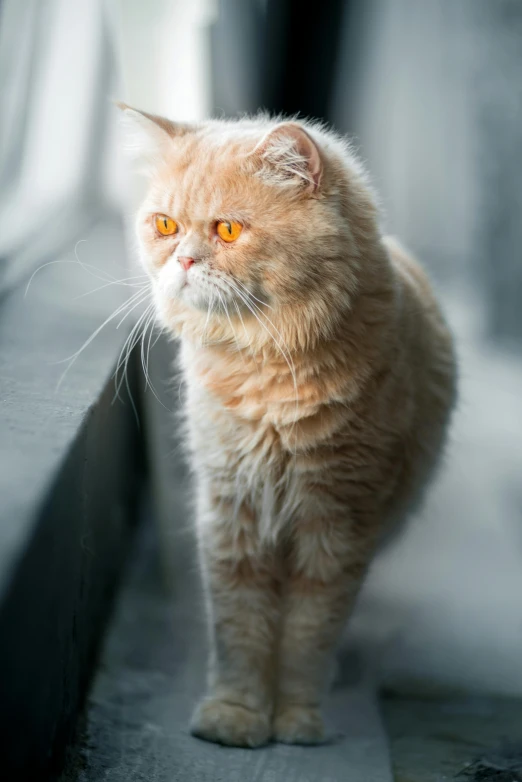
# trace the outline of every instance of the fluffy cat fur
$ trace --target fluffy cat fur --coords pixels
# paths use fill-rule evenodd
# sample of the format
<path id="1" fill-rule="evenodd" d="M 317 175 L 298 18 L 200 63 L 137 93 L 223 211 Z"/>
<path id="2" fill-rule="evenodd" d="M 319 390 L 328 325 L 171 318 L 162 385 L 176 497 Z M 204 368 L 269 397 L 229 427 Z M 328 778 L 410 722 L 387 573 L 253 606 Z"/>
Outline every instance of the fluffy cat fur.
<path id="1" fill-rule="evenodd" d="M 317 124 L 264 117 L 181 125 L 122 106 L 132 149 L 147 164 L 151 187 L 138 215 L 137 228 L 142 259 L 150 278 L 158 319 L 168 332 L 180 338 L 189 452 L 196 480 L 197 512 L 196 524 L 201 570 L 207 598 L 210 647 L 208 694 L 196 708 L 191 726 L 194 735 L 224 744 L 255 747 L 272 739 L 292 743 L 320 743 L 325 737 L 320 708 L 335 647 L 381 536 L 414 507 L 439 459 L 455 394 L 455 362 L 451 337 L 422 268 L 392 239 L 381 236 L 375 199 L 362 166 L 344 140 Z M 244 228 L 236 242 L 224 243 L 215 232 L 218 220 L 237 220 Z M 160 213 L 178 221 L 179 233 L 165 238 L 156 231 L 153 215 Z M 196 260 L 186 271 L 177 260 L 186 257 Z"/>

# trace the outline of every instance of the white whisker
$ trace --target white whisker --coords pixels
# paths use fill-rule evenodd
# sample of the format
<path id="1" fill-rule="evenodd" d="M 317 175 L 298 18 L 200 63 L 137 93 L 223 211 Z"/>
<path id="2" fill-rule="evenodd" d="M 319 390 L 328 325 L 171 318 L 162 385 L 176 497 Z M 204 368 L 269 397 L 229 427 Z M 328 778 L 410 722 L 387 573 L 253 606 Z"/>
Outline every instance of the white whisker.
<path id="1" fill-rule="evenodd" d="M 59 379 L 57 386 L 58 389 L 69 370 L 76 360 L 81 354 L 91 343 L 106 325 L 119 315 L 128 307 L 131 307 L 124 317 L 126 317 L 133 309 L 144 301 L 149 292 L 145 291 L 139 291 L 134 294 L 125 302 L 116 309 L 91 335 L 76 352 L 70 356 L 55 363 L 59 364 L 69 362 L 69 363 Z"/>
<path id="2" fill-rule="evenodd" d="M 234 284 L 228 281 L 229 285 L 240 297 L 253 315 L 271 338 L 285 360 L 291 374 L 294 386 L 295 400 L 295 409 L 293 427 L 297 424 L 298 402 L 298 395 L 297 380 L 294 363 L 290 353 L 286 347 L 282 336 L 276 327 L 267 315 L 260 310 L 253 302 L 249 302 L 246 298 Z M 259 317 L 255 310 L 269 322 L 281 341 L 282 345 L 278 343 L 274 336 Z M 297 452 L 295 449 L 294 458 Z"/>
<path id="3" fill-rule="evenodd" d="M 117 365 L 114 374 L 116 385 L 115 398 L 119 397 L 119 392 L 124 379 L 127 372 L 128 362 L 133 349 L 139 341 L 141 334 L 140 329 L 144 321 L 148 316 L 153 305 L 149 304 L 133 326 L 122 347 Z M 122 378 L 118 381 L 118 372 L 123 368 Z"/>
<path id="4" fill-rule="evenodd" d="M 103 285 L 86 292 L 75 297 L 73 300 L 77 300 L 93 294 L 113 285 L 120 285 L 127 287 L 145 288 L 147 284 L 146 279 L 149 275 L 138 275 L 140 276 L 126 278 L 119 280 L 111 280 Z M 144 282 L 128 282 L 134 279 L 140 279 Z"/>
<path id="5" fill-rule="evenodd" d="M 236 346 L 237 352 L 242 355 L 242 350 L 239 343 L 238 339 L 231 320 L 224 296 L 223 297 L 219 291 L 218 293 L 219 297 L 226 316 L 231 329 Z"/>
<path id="6" fill-rule="evenodd" d="M 248 296 L 250 299 L 254 299 L 256 301 L 269 309 L 273 310 L 272 306 L 257 297 L 252 293 L 248 289 L 240 280 L 234 277 L 234 283 L 238 285 Z"/>
<path id="7" fill-rule="evenodd" d="M 102 277 L 97 274 L 93 273 L 93 269 L 103 274 L 107 274 L 98 268 L 92 265 L 83 263 L 77 260 L 70 260 L 64 259 L 62 260 L 56 260 L 47 262 L 38 267 L 31 275 L 27 284 L 24 294 L 24 298 L 26 298 L 30 287 L 33 280 L 36 275 L 45 268 L 52 265 L 61 264 L 78 265 L 89 274 L 97 279 L 104 281 L 104 282 L 113 281 L 109 276 Z"/>
<path id="8" fill-rule="evenodd" d="M 254 353 L 246 327 L 239 306 L 233 298 L 233 302 L 237 312 L 238 316 L 241 321 L 245 335 L 247 343 L 254 365 L 256 368 L 258 375 L 260 374 L 259 364 Z"/>
<path id="9" fill-rule="evenodd" d="M 155 321 L 155 313 L 154 309 L 153 309 L 150 321 L 150 331 L 149 336 L 146 353 L 146 365 L 147 375 L 149 375 L 149 364 L 152 338 L 156 324 Z M 154 344 L 156 344 L 159 334 L 158 336 Z"/>
<path id="10" fill-rule="evenodd" d="M 213 306 L 214 297 L 214 293 L 212 289 L 211 294 L 211 300 L 207 309 L 207 315 L 203 329 L 202 335 L 202 339 L 204 343 L 206 330 L 209 323 L 210 316 Z"/>
<path id="11" fill-rule="evenodd" d="M 116 326 L 116 329 L 118 329 L 131 312 L 145 300 L 150 292 L 150 291 L 146 289 L 138 292 L 136 294 L 132 294 L 138 298 L 138 300 L 131 310 L 128 311 L 121 319 Z M 140 293 L 144 294 L 143 298 L 139 298 Z"/>
<path id="12" fill-rule="evenodd" d="M 155 314 L 154 309 L 154 305 L 152 302 L 141 315 L 128 337 L 120 354 L 120 360 L 115 370 L 116 388 L 115 398 L 119 396 L 120 389 L 124 378 L 127 384 L 128 363 L 135 347 L 141 341 L 140 351 L 141 363 L 143 372 L 145 379 L 145 390 L 149 387 L 156 399 L 166 411 L 173 412 L 162 401 L 159 397 L 151 381 L 148 369 L 148 358 L 145 357 L 145 343 L 147 332 L 151 324 L 153 328 Z M 121 381 L 117 381 L 117 374 L 122 367 L 123 373 Z"/>
<path id="13" fill-rule="evenodd" d="M 126 372 L 125 376 L 125 380 L 127 391 L 137 424 L 139 430 L 141 430 L 141 427 L 138 412 L 133 398 L 128 379 L 128 376 Z M 114 398 L 113 401 L 114 403 Z"/>

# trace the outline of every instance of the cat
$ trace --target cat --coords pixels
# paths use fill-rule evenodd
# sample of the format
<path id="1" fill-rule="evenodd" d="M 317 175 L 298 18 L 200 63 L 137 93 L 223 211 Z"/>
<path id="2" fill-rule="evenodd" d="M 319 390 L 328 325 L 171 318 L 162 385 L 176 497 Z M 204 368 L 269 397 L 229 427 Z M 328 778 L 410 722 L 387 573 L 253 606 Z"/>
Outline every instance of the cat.
<path id="1" fill-rule="evenodd" d="M 326 737 L 321 708 L 338 639 L 379 542 L 417 504 L 441 456 L 456 393 L 456 363 L 452 338 L 423 271 L 395 239 L 382 237 L 376 200 L 364 169 L 346 141 L 317 123 L 260 117 L 182 124 L 121 105 L 131 150 L 145 163 L 151 185 L 137 216 L 137 234 L 142 261 L 149 274 L 158 320 L 168 333 L 179 337 L 188 447 L 195 477 L 197 541 L 208 610 L 210 652 L 207 695 L 196 707 L 190 728 L 195 736 L 227 745 L 257 747 L 271 740 L 301 744 L 321 743 Z"/>

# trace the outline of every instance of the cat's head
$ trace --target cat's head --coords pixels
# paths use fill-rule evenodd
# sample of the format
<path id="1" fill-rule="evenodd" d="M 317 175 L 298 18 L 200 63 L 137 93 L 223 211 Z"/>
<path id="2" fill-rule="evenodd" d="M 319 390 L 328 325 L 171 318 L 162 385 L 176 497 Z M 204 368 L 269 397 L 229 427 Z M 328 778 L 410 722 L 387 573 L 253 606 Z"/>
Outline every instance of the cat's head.
<path id="1" fill-rule="evenodd" d="M 358 284 L 362 261 L 378 239 L 375 205 L 364 172 L 343 140 L 317 125 L 262 117 L 229 121 L 212 120 L 193 125 L 175 123 L 122 105 L 132 151 L 146 163 L 151 186 L 138 214 L 137 229 L 142 261 L 151 278 L 158 316 L 165 327 L 202 339 L 208 331 L 214 339 L 229 338 L 231 326 L 236 339 L 244 333 L 262 343 L 276 327 L 288 345 L 310 345 L 321 335 L 327 336 L 350 303 Z"/>

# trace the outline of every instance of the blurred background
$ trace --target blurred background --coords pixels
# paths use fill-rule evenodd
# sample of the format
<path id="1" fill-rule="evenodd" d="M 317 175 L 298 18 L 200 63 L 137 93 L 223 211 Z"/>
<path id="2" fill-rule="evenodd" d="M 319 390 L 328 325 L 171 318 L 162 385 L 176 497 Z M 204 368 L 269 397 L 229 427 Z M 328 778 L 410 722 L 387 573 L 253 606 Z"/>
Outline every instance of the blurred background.
<path id="1" fill-rule="evenodd" d="M 265 110 L 320 118 L 352 137 L 381 197 L 384 230 L 398 236 L 427 267 L 456 336 L 460 363 L 460 397 L 445 464 L 422 512 L 374 565 L 349 631 L 364 647 L 383 680 L 395 686 L 454 686 L 522 696 L 522 4 L 516 0 L 431 0 L 331 0 L 314 13 L 304 13 L 302 2 L 273 0 L 1 0 L 0 9 L 0 294 L 21 285 L 58 248 L 81 236 L 86 222 L 105 209 L 125 216 L 129 270 L 135 265 L 132 219 L 144 187 L 121 159 L 114 99 L 182 121 Z M 175 446 L 175 423 L 169 410 L 176 406 L 178 389 L 171 384 L 173 345 L 160 339 L 151 358 L 152 381 L 168 410 L 148 391 L 144 396 L 155 508 L 166 581 L 179 587 L 180 531 L 175 524 L 185 481 Z"/>

